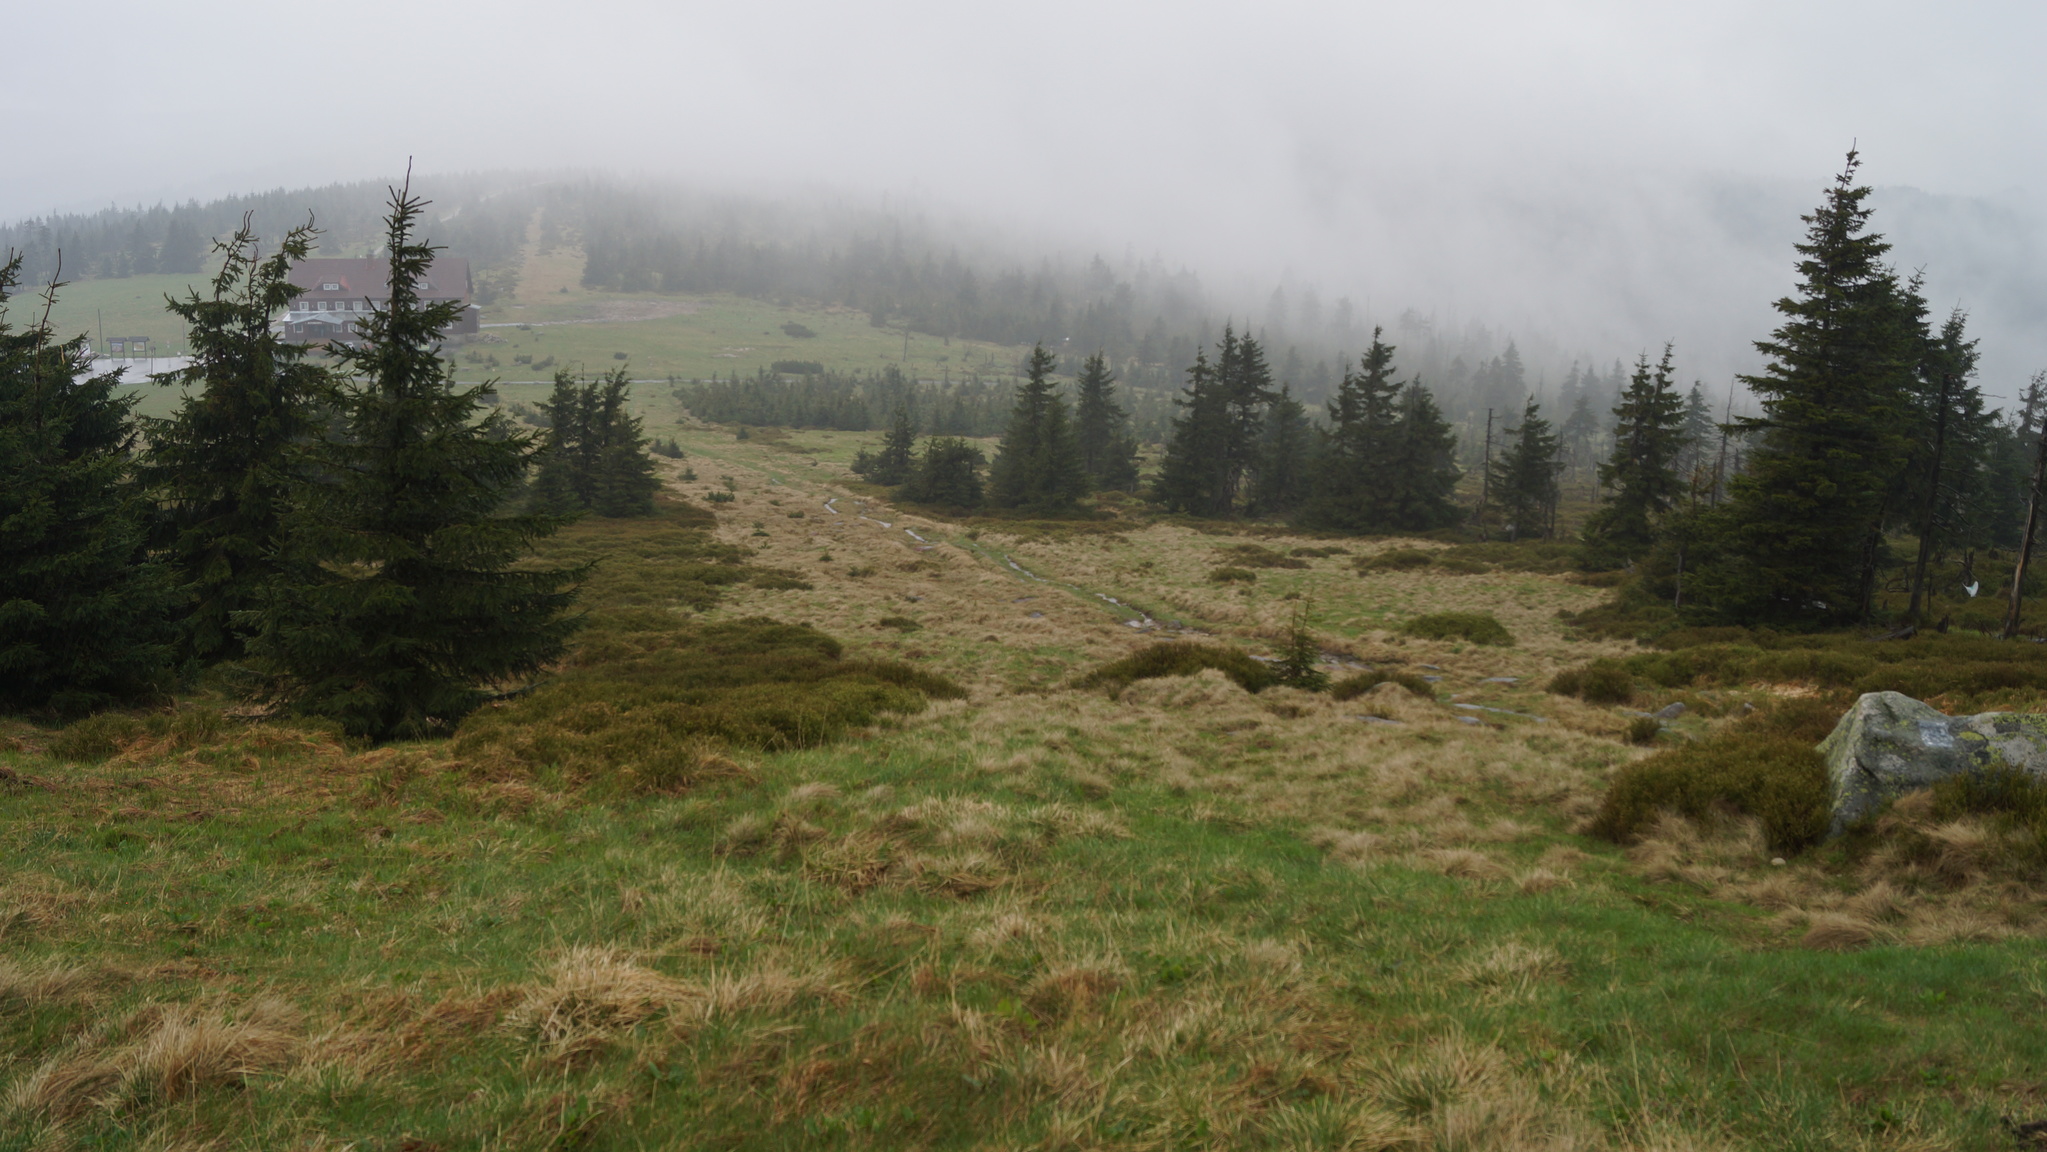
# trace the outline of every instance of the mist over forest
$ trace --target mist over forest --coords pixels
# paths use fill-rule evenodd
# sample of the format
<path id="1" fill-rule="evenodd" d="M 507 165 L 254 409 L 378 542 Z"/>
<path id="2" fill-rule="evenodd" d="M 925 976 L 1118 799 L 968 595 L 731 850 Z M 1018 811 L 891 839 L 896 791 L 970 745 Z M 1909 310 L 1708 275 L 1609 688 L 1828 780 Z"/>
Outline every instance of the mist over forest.
<path id="1" fill-rule="evenodd" d="M 1276 268 L 1252 275 L 1233 251 L 1205 267 L 1203 251 L 1145 253 L 1127 241 L 1090 248 L 1058 232 L 911 196 L 863 194 L 809 182 L 782 193 L 718 191 L 714 186 L 586 172 L 424 175 L 432 240 L 476 265 L 479 302 L 489 305 L 514 286 L 528 227 L 537 223 L 542 247 L 569 246 L 585 253 L 584 285 L 597 290 L 683 295 L 718 292 L 859 308 L 879 326 L 1014 345 L 1047 342 L 1071 370 L 1086 353 L 1105 351 L 1129 388 L 1175 390 L 1196 349 L 1213 345 L 1226 323 L 1262 339 L 1278 377 L 1302 399 L 1319 404 L 1379 325 L 1400 349 L 1403 370 L 1420 376 L 1466 433 L 1531 396 L 1561 422 L 1583 394 L 1603 418 L 1635 358 L 1675 342 L 1679 375 L 1724 408 L 1748 405 L 1733 377 L 1758 366 L 1751 344 L 1770 328 L 1770 304 L 1790 281 L 1783 257 L 1818 181 L 1699 179 L 1685 186 L 1643 177 L 1430 206 L 1397 231 L 1366 215 L 1354 270 L 1319 279 Z M 1987 396 L 2009 402 L 2047 358 L 2047 333 L 2031 320 L 2047 308 L 2047 220 L 2025 195 L 1959 196 L 1880 186 L 1871 202 L 1900 269 L 1922 272 L 1935 305 L 1963 308 L 1983 346 L 1979 380 Z M 22 252 L 27 283 L 54 276 L 60 250 L 66 280 L 199 270 L 208 245 L 250 215 L 259 236 L 314 219 L 324 255 L 373 252 L 388 182 L 362 181 L 166 204 L 47 214 L 0 225 L 0 249 Z M 1156 439 L 1165 432 L 1162 401 L 1138 397 L 1140 429 Z"/>

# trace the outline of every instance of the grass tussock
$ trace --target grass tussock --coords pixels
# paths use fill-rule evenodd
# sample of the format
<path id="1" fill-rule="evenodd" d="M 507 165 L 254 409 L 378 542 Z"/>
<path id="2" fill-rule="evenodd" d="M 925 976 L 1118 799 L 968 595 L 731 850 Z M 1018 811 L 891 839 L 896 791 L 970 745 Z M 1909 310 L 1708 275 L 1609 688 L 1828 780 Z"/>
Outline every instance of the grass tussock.
<path id="1" fill-rule="evenodd" d="M 1417 675 L 1393 670 L 1373 670 L 1346 677 L 1335 682 L 1329 691 L 1331 698 L 1338 701 L 1348 701 L 1364 695 L 1381 684 L 1393 683 L 1417 698 L 1433 701 L 1437 698 L 1434 686 Z"/>
<path id="2" fill-rule="evenodd" d="M 1466 611 L 1433 613 L 1413 618 L 1401 626 L 1401 633 L 1418 638 L 1436 640 L 1460 640 L 1483 645 L 1510 646 L 1515 643 L 1514 637 L 1496 617 L 1487 612 Z"/>
<path id="3" fill-rule="evenodd" d="M 1759 822 L 1771 846 L 1792 852 L 1817 843 L 1826 831 L 1830 811 L 1825 763 L 1814 746 L 1838 721 L 1836 710 L 1816 700 L 1787 703 L 1692 743 L 1657 753 L 1616 772 L 1589 827 L 1591 833 L 1622 844 L 1633 840 L 1663 815 L 1673 814 L 1697 821 L 1728 815 L 1750 816 Z"/>
<path id="4" fill-rule="evenodd" d="M 1210 582 L 1222 584 L 1235 583 L 1254 583 L 1257 579 L 1256 573 L 1246 568 L 1230 566 L 1212 568 L 1208 578 Z"/>
<path id="5" fill-rule="evenodd" d="M 1073 682 L 1076 688 L 1106 688 L 1113 694 L 1142 679 L 1190 676 L 1208 669 L 1218 670 L 1246 691 L 1257 693 L 1280 682 L 1274 671 L 1239 650 L 1218 645 L 1181 642 L 1165 642 L 1152 645 L 1138 652 L 1095 669 Z"/>
<path id="6" fill-rule="evenodd" d="M 1218 550 L 1220 558 L 1228 564 L 1241 568 L 1272 569 L 1307 569 L 1309 565 L 1306 560 L 1256 544 L 1236 544 Z"/>

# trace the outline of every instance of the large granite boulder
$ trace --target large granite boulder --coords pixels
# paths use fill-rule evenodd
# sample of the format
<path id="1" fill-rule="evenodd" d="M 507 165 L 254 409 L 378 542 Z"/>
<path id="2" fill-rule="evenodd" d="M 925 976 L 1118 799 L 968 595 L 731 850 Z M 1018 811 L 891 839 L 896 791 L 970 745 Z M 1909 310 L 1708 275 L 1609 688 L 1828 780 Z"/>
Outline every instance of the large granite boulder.
<path id="1" fill-rule="evenodd" d="M 2003 768 L 2018 769 L 2047 780 L 2047 715 L 1994 712 L 1953 718 L 1901 693 L 1887 691 L 1863 695 L 1819 747 L 1828 764 L 1832 809 L 1829 838 L 1876 811 L 1887 800 L 1961 774 Z"/>

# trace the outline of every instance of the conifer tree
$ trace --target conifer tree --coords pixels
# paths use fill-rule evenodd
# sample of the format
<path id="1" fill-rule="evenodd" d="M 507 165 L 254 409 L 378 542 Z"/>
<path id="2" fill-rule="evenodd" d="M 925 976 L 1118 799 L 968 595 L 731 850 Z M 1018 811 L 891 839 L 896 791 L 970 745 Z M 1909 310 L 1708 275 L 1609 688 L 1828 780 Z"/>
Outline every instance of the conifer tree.
<path id="1" fill-rule="evenodd" d="M 1688 485 L 1705 483 L 1704 473 L 1710 469 L 1714 452 L 1720 435 L 1713 419 L 1711 405 L 1696 381 L 1686 395 L 1684 412 L 1679 433 L 1680 445 L 1676 465 L 1680 480 Z"/>
<path id="2" fill-rule="evenodd" d="M 38 319 L 17 329 L 10 323 L 8 303 L 18 282 L 21 260 L 14 256 L 0 267 L 0 711 L 33 711 L 64 717 L 169 688 L 172 648 L 170 617 L 176 595 L 167 571 L 145 552 L 146 502 L 128 479 L 135 397 L 119 395 L 120 373 L 90 374 L 86 339 L 54 340 L 47 316 L 60 284 L 51 283 Z"/>
<path id="3" fill-rule="evenodd" d="M 633 414 L 630 405 L 630 370 L 622 365 L 602 377 L 594 386 L 596 419 L 592 422 L 600 440 L 594 459 L 590 508 L 602 517 L 615 518 L 650 515 L 653 510 L 653 496 L 661 489 L 643 430 L 643 419 Z"/>
<path id="4" fill-rule="evenodd" d="M 533 484 L 532 505 L 535 511 L 551 516 L 574 517 L 586 508 L 587 485 L 582 481 L 591 466 L 584 447 L 589 443 L 590 412 L 586 411 L 587 392 L 567 368 L 556 371 L 550 397 L 537 406 L 547 425 L 540 451 L 536 455 L 536 472 Z"/>
<path id="5" fill-rule="evenodd" d="M 1920 379 L 1918 424 L 1930 434 L 1919 437 L 1905 473 L 1906 492 L 1900 504 L 1912 510 L 1918 545 L 1908 596 L 1907 618 L 1918 618 L 1927 590 L 1928 569 L 1945 534 L 1966 524 L 1988 442 L 1989 421 L 1984 414 L 1980 390 L 1971 382 L 1978 358 L 1977 341 L 1966 336 L 1966 315 L 1958 308 L 1951 313 L 1938 337 L 1928 343 L 1918 372 Z"/>
<path id="6" fill-rule="evenodd" d="M 1228 515 L 1230 508 L 1215 463 L 1229 434 L 1228 414 L 1224 394 L 1204 349 L 1187 370 L 1187 384 L 1183 395 L 1174 400 L 1181 411 L 1171 422 L 1171 430 L 1154 488 L 1154 498 L 1171 511 L 1211 517 Z"/>
<path id="7" fill-rule="evenodd" d="M 231 240 L 214 245 L 223 262 L 207 299 L 189 290 L 185 299 L 168 299 L 168 308 L 187 323 L 191 365 L 158 378 L 159 383 L 183 387 L 186 395 L 173 418 L 148 422 L 148 450 L 139 473 L 161 508 L 168 532 L 163 554 L 187 596 L 181 647 L 187 657 L 205 661 L 237 658 L 243 647 L 233 618 L 255 607 L 259 590 L 278 574 L 272 555 L 279 542 L 285 503 L 294 463 L 317 432 L 330 386 L 327 371 L 306 359 L 306 347 L 284 341 L 270 320 L 301 292 L 288 279 L 292 264 L 309 256 L 314 231 L 309 225 L 291 229 L 272 256 L 259 259 L 247 216 Z"/>
<path id="8" fill-rule="evenodd" d="M 869 454 L 863 449 L 857 454 L 851 469 L 873 483 L 892 486 L 905 483 L 916 463 L 915 452 L 916 428 L 906 407 L 899 404 L 895 408 L 879 453 Z"/>
<path id="9" fill-rule="evenodd" d="M 443 734 L 489 696 L 489 686 L 530 675 L 559 656 L 577 620 L 567 615 L 579 570 L 519 567 L 535 539 L 555 529 L 556 519 L 499 514 L 535 451 L 530 438 L 511 429 L 499 411 L 482 415 L 484 386 L 461 390 L 440 351 L 441 332 L 457 319 L 459 304 L 422 302 L 418 291 L 436 250 L 413 235 L 424 204 L 408 187 L 393 191 L 387 227 L 389 305 L 364 320 L 361 347 L 336 350 L 347 378 L 336 392 L 337 434 L 317 451 L 320 481 L 299 486 L 287 522 L 287 579 L 274 583 L 261 608 L 251 654 L 274 678 L 274 691 L 296 712 L 335 719 L 352 735 L 381 739 Z"/>
<path id="10" fill-rule="evenodd" d="M 1310 455 L 1314 430 L 1301 403 L 1292 397 L 1289 385 L 1282 385 L 1277 396 L 1266 409 L 1265 423 L 1259 443 L 1250 497 L 1251 510 L 1258 515 L 1283 516 L 1295 510 L 1307 496 L 1310 476 Z"/>
<path id="11" fill-rule="evenodd" d="M 1510 540 L 1550 536 L 1558 493 L 1558 441 L 1548 421 L 1539 415 L 1539 404 L 1531 397 L 1525 404 L 1520 425 L 1503 431 L 1504 448 L 1492 461 L 1491 492 L 1495 508 Z"/>
<path id="12" fill-rule="evenodd" d="M 1404 531 L 1428 531 L 1453 525 L 1464 516 L 1451 497 L 1461 475 L 1456 463 L 1457 436 L 1453 428 L 1443 416 L 1429 390 L 1418 380 L 1413 380 L 1401 391 L 1386 470 L 1389 494 L 1385 503 L 1385 523 L 1388 528 Z"/>
<path id="13" fill-rule="evenodd" d="M 1346 368 L 1330 406 L 1331 426 L 1317 467 L 1312 501 L 1303 518 L 1309 526 L 1363 531 L 1391 526 L 1391 506 L 1399 479 L 1393 472 L 1401 386 L 1394 378 L 1394 347 L 1382 341 L 1383 329 L 1375 328 L 1371 343 L 1355 371 Z"/>
<path id="14" fill-rule="evenodd" d="M 1136 442 L 1130 433 L 1128 413 L 1114 402 L 1115 377 L 1109 370 L 1106 358 L 1099 350 L 1086 358 L 1076 383 L 1075 437 L 1083 468 L 1095 490 L 1131 490 L 1137 481 Z"/>
<path id="15" fill-rule="evenodd" d="M 1578 390 L 1559 431 L 1560 449 L 1575 480 L 1584 467 L 1598 463 L 1593 446 L 1598 436 L 1599 420 L 1594 410 L 1589 386 Z"/>
<path id="16" fill-rule="evenodd" d="M 1065 510 L 1087 492 L 1087 480 L 1074 439 L 1072 423 L 1065 400 L 1058 393 L 1051 377 L 1057 362 L 1051 353 L 1038 344 L 1027 361 L 1026 380 L 1018 385 L 1010 420 L 991 463 L 987 497 L 992 506 L 1045 512 Z"/>
<path id="17" fill-rule="evenodd" d="M 1756 347 L 1769 361 L 1763 373 L 1741 379 L 1760 400 L 1763 415 L 1737 421 L 1756 438 L 1714 522 L 1713 555 L 1699 567 L 1688 597 L 1723 617 L 1747 624 L 1814 625 L 1845 623 L 1865 617 L 1872 600 L 1893 478 L 1907 454 L 1914 369 L 1925 341 L 1922 300 L 1882 260 L 1890 245 L 1868 229 L 1870 188 L 1855 184 L 1859 158 L 1853 150 L 1818 210 L 1802 218 L 1809 227 L 1800 245 L 1798 294 L 1775 303 L 1784 323 Z"/>
<path id="18" fill-rule="evenodd" d="M 1659 527 L 1685 489 L 1676 467 L 1683 444 L 1685 403 L 1672 382 L 1672 349 L 1668 344 L 1653 372 L 1645 355 L 1640 358 L 1630 383 L 1613 412 L 1615 420 L 1614 445 L 1607 461 L 1598 467 L 1598 481 L 1607 496 L 1586 521 L 1583 535 L 1593 562 L 1617 566 L 1647 553 L 1655 543 Z"/>
<path id="19" fill-rule="evenodd" d="M 956 437 L 932 437 L 927 439 L 921 456 L 898 495 L 906 501 L 947 508 L 972 509 L 980 506 L 985 498 L 978 470 L 985 459 L 980 449 L 967 440 Z"/>
<path id="20" fill-rule="evenodd" d="M 1226 517 L 1236 513 L 1243 479 L 1255 464 L 1266 408 L 1276 397 L 1262 348 L 1253 337 L 1239 337 L 1227 326 L 1215 362 L 1200 353 L 1188 373 L 1188 384 L 1183 397 L 1176 400 L 1183 413 L 1175 418 L 1155 491 L 1158 499 L 1171 509 L 1199 516 Z"/>
<path id="21" fill-rule="evenodd" d="M 593 381 L 578 381 L 565 370 L 557 372 L 552 395 L 540 406 L 549 423 L 534 485 L 534 509 L 547 515 L 570 516 L 587 510 L 611 518 L 651 514 L 653 497 L 660 485 L 643 432 L 643 421 L 630 411 L 630 370 L 622 366 Z"/>

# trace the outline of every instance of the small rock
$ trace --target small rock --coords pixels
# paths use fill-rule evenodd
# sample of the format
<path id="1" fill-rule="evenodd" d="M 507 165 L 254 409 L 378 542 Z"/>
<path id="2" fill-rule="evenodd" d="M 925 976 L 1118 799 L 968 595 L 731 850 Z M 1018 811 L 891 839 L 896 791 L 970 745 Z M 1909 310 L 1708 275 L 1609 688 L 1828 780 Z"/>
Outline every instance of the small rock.
<path id="1" fill-rule="evenodd" d="M 1419 664 L 1418 667 L 1434 671 L 1442 671 L 1441 667 L 1430 664 Z"/>
<path id="2" fill-rule="evenodd" d="M 1662 720 L 1670 720 L 1675 719 L 1682 715 L 1688 710 L 1686 704 L 1681 701 L 1677 701 L 1669 704 L 1651 714 L 1656 718 Z"/>
<path id="3" fill-rule="evenodd" d="M 1028 618 L 1043 618 L 1045 614 L 1040 611 L 1033 611 L 1028 614 Z"/>
<path id="4" fill-rule="evenodd" d="M 1476 717 L 1464 716 L 1455 717 L 1458 721 L 1466 724 L 1475 726 L 1482 725 L 1482 721 Z"/>
<path id="5" fill-rule="evenodd" d="M 1485 678 L 1480 682 L 1485 683 L 1513 684 L 1518 682 L 1519 677 L 1506 676 L 1502 677 L 1497 677 Z"/>
<path id="6" fill-rule="evenodd" d="M 1770 862 L 1772 866 L 1784 866 L 1788 863 L 1783 857 L 1775 857 Z"/>
<path id="7" fill-rule="evenodd" d="M 1360 715 L 1353 718 L 1367 723 L 1385 725 L 1401 726 L 1404 722 L 1388 718 L 1368 715 Z"/>
<path id="8" fill-rule="evenodd" d="M 1439 675 L 1437 676 L 1424 676 L 1420 678 L 1427 682 L 1434 683 L 1442 681 L 1445 678 Z"/>

